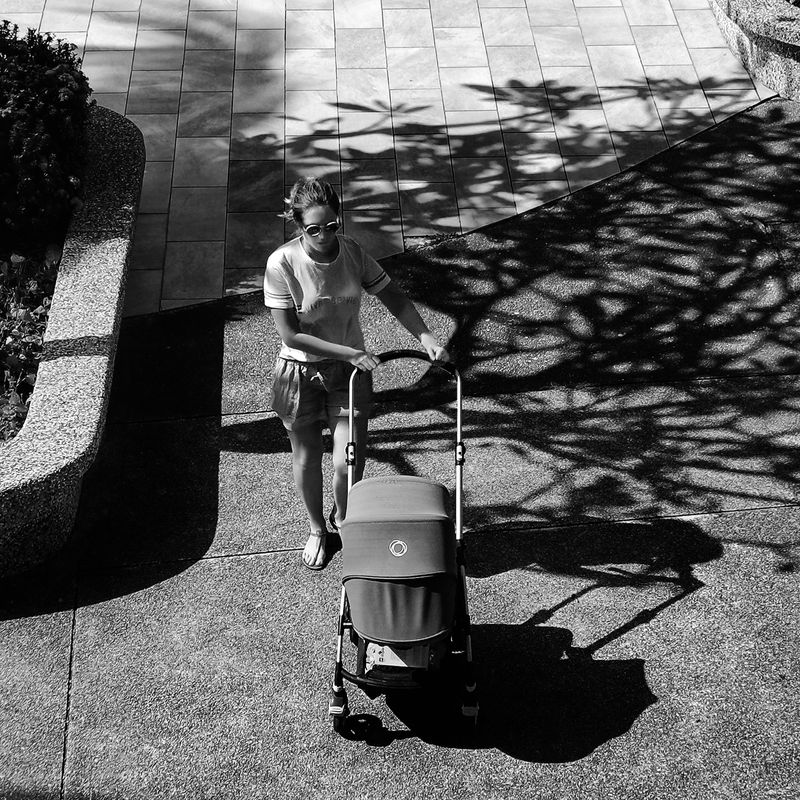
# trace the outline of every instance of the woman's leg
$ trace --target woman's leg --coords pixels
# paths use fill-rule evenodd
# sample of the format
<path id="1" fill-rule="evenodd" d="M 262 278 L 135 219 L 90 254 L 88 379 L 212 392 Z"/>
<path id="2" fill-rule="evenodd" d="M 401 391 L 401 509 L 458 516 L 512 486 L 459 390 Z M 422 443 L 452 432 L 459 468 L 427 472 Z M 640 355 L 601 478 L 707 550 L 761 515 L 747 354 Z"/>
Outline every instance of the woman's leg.
<path id="1" fill-rule="evenodd" d="M 316 422 L 288 432 L 292 450 L 292 463 L 295 485 L 307 512 L 311 533 L 302 555 L 305 564 L 312 567 L 323 565 L 326 556 L 324 536 L 314 535 L 327 532 L 323 509 L 323 498 L 322 459 L 323 447 L 321 423 Z"/>
<path id="2" fill-rule="evenodd" d="M 345 449 L 349 438 L 348 421 L 347 417 L 332 416 L 329 420 L 333 443 L 333 494 L 336 511 L 335 521 L 338 526 L 345 518 L 347 506 L 347 470 Z M 356 464 L 353 482 L 357 482 L 363 477 L 365 462 L 368 419 L 366 415 L 355 417 Z"/>

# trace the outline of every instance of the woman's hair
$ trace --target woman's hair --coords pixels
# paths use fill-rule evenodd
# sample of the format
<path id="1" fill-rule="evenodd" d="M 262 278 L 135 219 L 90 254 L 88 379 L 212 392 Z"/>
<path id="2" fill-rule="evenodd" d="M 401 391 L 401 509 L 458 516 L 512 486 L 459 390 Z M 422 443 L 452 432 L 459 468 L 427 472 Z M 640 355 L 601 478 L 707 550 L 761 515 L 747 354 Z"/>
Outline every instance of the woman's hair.
<path id="1" fill-rule="evenodd" d="M 336 192 L 328 182 L 314 177 L 310 176 L 298 179 L 292 187 L 289 198 L 284 199 L 288 207 L 280 216 L 294 221 L 297 225 L 302 226 L 303 222 L 303 213 L 309 208 L 315 206 L 327 206 L 338 216 L 340 205 L 340 201 Z"/>

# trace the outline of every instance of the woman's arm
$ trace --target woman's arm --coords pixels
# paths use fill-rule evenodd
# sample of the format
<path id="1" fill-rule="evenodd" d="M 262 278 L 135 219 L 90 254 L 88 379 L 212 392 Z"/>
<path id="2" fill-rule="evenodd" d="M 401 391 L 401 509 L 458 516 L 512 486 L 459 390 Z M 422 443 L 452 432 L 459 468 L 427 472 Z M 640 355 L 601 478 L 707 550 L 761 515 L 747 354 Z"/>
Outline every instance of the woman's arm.
<path id="1" fill-rule="evenodd" d="M 294 309 L 271 308 L 271 314 L 279 334 L 284 344 L 291 348 L 301 350 L 313 355 L 345 361 L 362 370 L 370 370 L 375 368 L 380 362 L 375 354 L 365 351 L 329 342 L 301 331 L 297 314 Z"/>
<path id="2" fill-rule="evenodd" d="M 449 354 L 439 343 L 428 328 L 414 305 L 401 289 L 393 281 L 376 294 L 376 296 L 395 318 L 414 336 L 419 340 L 431 360 L 446 361 L 450 360 Z"/>

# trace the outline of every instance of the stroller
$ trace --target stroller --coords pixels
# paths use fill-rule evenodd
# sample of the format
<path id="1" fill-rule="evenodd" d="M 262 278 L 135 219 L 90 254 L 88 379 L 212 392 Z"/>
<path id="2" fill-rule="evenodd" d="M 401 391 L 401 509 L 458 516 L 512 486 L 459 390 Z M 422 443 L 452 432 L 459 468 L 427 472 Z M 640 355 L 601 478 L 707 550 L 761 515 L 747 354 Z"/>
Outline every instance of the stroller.
<path id="1" fill-rule="evenodd" d="M 350 379 L 349 434 L 346 455 L 348 471 L 348 505 L 346 518 L 341 527 L 343 571 L 335 668 L 329 711 L 335 732 L 345 732 L 349 708 L 344 679 L 357 685 L 371 698 L 387 692 L 419 689 L 456 674 L 463 681 L 460 708 L 465 723 L 473 729 L 477 723 L 478 705 L 472 662 L 472 650 L 466 589 L 464 545 L 462 539 L 462 474 L 465 450 L 462 437 L 462 400 L 460 372 L 450 363 L 433 362 L 456 381 L 457 418 L 455 452 L 455 522 L 449 514 L 449 493 L 443 485 L 425 478 L 412 476 L 372 477 L 354 484 L 355 456 L 353 393 L 359 370 L 354 369 Z M 381 362 L 410 357 L 428 362 L 427 354 L 412 350 L 394 350 L 379 355 Z M 355 648 L 349 648 L 348 670 L 344 662 L 346 634 Z"/>

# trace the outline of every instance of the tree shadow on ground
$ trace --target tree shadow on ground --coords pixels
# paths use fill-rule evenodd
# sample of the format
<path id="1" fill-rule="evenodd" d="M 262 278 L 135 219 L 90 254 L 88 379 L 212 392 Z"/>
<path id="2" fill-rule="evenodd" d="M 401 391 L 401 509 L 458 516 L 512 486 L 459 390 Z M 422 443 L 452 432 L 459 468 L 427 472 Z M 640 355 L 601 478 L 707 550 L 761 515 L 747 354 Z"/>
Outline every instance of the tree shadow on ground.
<path id="1" fill-rule="evenodd" d="M 603 647 L 648 623 L 704 585 L 693 575 L 693 565 L 719 558 L 722 545 L 688 521 L 662 520 L 543 531 L 534 525 L 503 527 L 470 533 L 470 575 L 482 579 L 511 570 L 525 568 L 542 573 L 578 578 L 581 587 L 549 608 L 538 609 L 523 624 L 477 624 L 473 630 L 481 708 L 477 734 L 470 736 L 458 717 L 458 681 L 427 691 L 386 697 L 388 705 L 409 731 L 391 731 L 371 715 L 358 715 L 350 735 L 381 747 L 411 735 L 442 747 L 495 748 L 523 761 L 566 762 L 585 757 L 609 740 L 627 732 L 641 714 L 657 700 L 646 683 L 643 659 L 608 660 L 594 657 Z M 555 613 L 597 589 L 665 587 L 669 596 L 654 605 L 650 604 L 587 646 L 575 647 L 570 630 L 545 625 Z"/>

